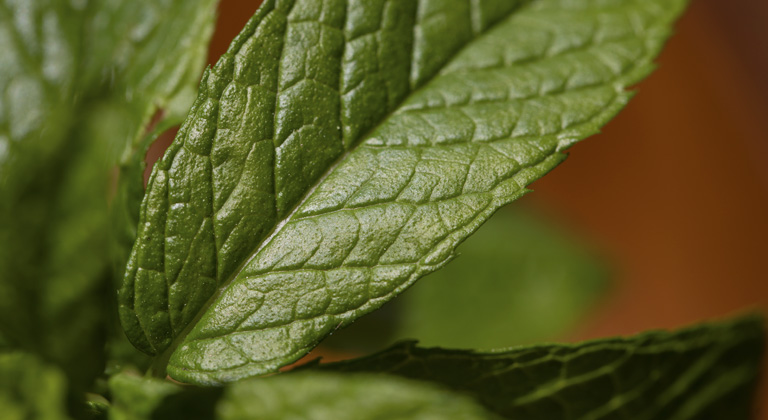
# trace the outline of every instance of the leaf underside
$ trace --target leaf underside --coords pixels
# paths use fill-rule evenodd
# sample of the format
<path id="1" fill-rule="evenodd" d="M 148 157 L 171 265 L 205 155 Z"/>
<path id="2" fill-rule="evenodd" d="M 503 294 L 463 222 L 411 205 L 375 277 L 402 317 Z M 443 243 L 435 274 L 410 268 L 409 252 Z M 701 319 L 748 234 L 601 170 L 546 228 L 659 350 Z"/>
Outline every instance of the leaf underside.
<path id="1" fill-rule="evenodd" d="M 675 332 L 650 332 L 628 338 L 605 339 L 574 345 L 542 345 L 489 353 L 416 347 L 414 342 L 402 343 L 380 353 L 356 360 L 311 366 L 312 369 L 339 372 L 378 372 L 435 382 L 474 397 L 492 411 L 511 419 L 551 420 L 558 419 L 676 419 L 751 419 L 753 412 L 753 400 L 764 348 L 765 332 L 762 318 L 746 317 L 723 323 L 702 325 Z"/>
<path id="2" fill-rule="evenodd" d="M 647 74 L 685 1 L 607 1 L 539 0 L 523 5 L 507 0 L 359 1 L 266 1 L 217 65 L 204 76 L 198 99 L 165 157 L 154 169 L 142 206 L 139 232 L 120 293 L 120 315 L 127 334 L 139 349 L 169 359 L 168 373 L 178 380 L 212 385 L 272 371 L 305 355 L 324 336 L 382 305 L 424 275 L 448 263 L 456 246 L 499 208 L 526 193 L 525 186 L 563 161 L 565 148 L 598 130 L 630 99 L 626 88 Z"/>

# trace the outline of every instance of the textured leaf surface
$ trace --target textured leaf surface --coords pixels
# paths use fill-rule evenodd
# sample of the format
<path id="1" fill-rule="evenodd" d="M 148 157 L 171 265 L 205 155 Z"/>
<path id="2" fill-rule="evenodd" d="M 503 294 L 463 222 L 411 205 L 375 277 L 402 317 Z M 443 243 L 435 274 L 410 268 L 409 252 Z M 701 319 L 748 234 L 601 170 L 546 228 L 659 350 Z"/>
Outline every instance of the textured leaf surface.
<path id="1" fill-rule="evenodd" d="M 229 386 L 217 408 L 217 418 L 224 420 L 254 419 L 275 420 L 294 418 L 317 420 L 432 419 L 493 419 L 497 418 L 468 397 L 443 390 L 433 385 L 381 375 L 341 375 L 314 373 L 303 373 L 294 375 L 279 375 L 275 377 L 238 382 Z"/>
<path id="2" fill-rule="evenodd" d="M 551 345 L 527 347 L 492 353 L 420 348 L 413 343 L 403 343 L 381 353 L 357 360 L 320 365 L 316 368 L 338 372 L 383 372 L 436 382 L 475 397 L 490 409 L 510 419 L 552 420 L 561 419 L 751 419 L 754 390 L 759 374 L 764 345 L 764 327 L 762 319 L 749 317 L 718 324 L 708 324 L 674 332 L 649 332 L 634 337 L 600 340 L 574 345 Z"/>
<path id="3" fill-rule="evenodd" d="M 174 350 L 167 369 L 175 379 L 203 383 L 218 383 L 272 371 L 301 357 L 330 332 L 373 310 L 452 258 L 453 248 L 501 206 L 524 194 L 526 185 L 563 161 L 562 149 L 598 130 L 630 97 L 624 88 L 646 75 L 684 1 L 626 1 L 618 2 L 539 0 L 522 7 L 506 0 L 349 1 L 266 1 L 221 61 L 204 77 L 200 95 L 173 145 L 155 169 L 142 206 L 141 225 L 120 296 L 122 322 L 133 342 L 148 353 L 164 352 L 159 364 Z"/>
<path id="4" fill-rule="evenodd" d="M 26 419 L 47 420 L 64 420 L 69 418 L 66 409 L 67 380 L 63 372 L 54 366 L 45 364 L 36 357 L 29 354 L 19 353 L 0 354 L 0 416 L 5 420 L 22 420 Z"/>
<path id="5" fill-rule="evenodd" d="M 191 82 L 201 68 L 201 54 L 210 31 L 212 0 L 162 2 L 109 0 L 98 1 L 1 0 L 0 5 L 0 113 L 0 330 L 11 346 L 34 352 L 63 366 L 77 386 L 83 386 L 103 369 L 104 339 L 111 320 L 106 314 L 113 294 L 109 274 L 107 201 L 111 166 L 117 162 L 117 155 L 141 134 L 154 107 L 180 103 L 180 92 L 194 88 Z M 183 24 L 165 18 L 174 14 L 189 19 Z"/>
<path id="6" fill-rule="evenodd" d="M 323 346 L 368 352 L 378 350 L 397 341 L 417 339 L 421 345 L 453 348 L 494 349 L 553 340 L 577 323 L 608 288 L 609 270 L 590 244 L 545 217 L 534 213 L 534 209 L 517 202 L 499 211 L 474 234 L 457 248 L 457 257 L 443 269 L 425 277 L 381 310 L 363 317 L 344 330 L 336 332 L 323 342 Z"/>

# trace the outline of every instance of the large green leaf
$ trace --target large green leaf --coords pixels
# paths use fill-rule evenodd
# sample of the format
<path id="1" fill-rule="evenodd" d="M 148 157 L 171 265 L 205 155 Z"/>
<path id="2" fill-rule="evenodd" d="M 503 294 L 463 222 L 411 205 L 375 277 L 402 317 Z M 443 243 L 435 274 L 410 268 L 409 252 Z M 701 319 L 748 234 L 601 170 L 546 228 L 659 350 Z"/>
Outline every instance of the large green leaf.
<path id="1" fill-rule="evenodd" d="M 525 193 L 525 186 L 564 160 L 563 149 L 598 130 L 630 99 L 625 88 L 645 76 L 685 1 L 608 1 L 538 0 L 521 7 L 508 0 L 447 0 L 346 2 L 341 0 L 309 1 L 266 1 L 218 64 L 204 76 L 199 97 L 173 144 L 153 172 L 142 207 L 140 228 L 120 295 L 120 315 L 128 336 L 145 352 L 158 354 L 158 371 L 169 361 L 168 372 L 179 381 L 219 383 L 272 371 L 303 356 L 325 335 L 382 305 L 424 275 L 448 263 L 458 244 L 499 208 Z"/>
<path id="2" fill-rule="evenodd" d="M 6 353 L 0 355 L 0 416 L 5 420 L 23 420 L 27 419 L 46 420 L 65 420 L 69 418 L 67 414 L 67 380 L 63 372 L 56 367 L 46 364 L 33 355 L 21 353 Z"/>
<path id="3" fill-rule="evenodd" d="M 130 149 L 143 132 L 156 106 L 178 109 L 185 100 L 202 65 L 203 52 L 213 19 L 214 0 L 182 1 L 91 1 L 1 0 L 0 5 L 0 45 L 3 51 L 0 67 L 0 331 L 11 346 L 34 352 L 63 366 L 78 389 L 103 370 L 103 347 L 111 317 L 107 315 L 113 296 L 109 262 L 108 217 L 109 175 L 123 149 Z M 185 22 L 175 21 L 168 16 L 181 16 Z"/>
<path id="4" fill-rule="evenodd" d="M 764 326 L 762 318 L 749 317 L 716 324 L 706 324 L 675 332 L 648 332 L 634 337 L 599 340 L 575 345 L 544 345 L 487 353 L 469 351 L 420 348 L 413 343 L 403 343 L 381 353 L 356 360 L 320 365 L 313 368 L 338 372 L 382 372 L 436 382 L 475 397 L 490 409 L 510 419 L 550 420 L 565 419 L 745 419 L 751 418 L 755 388 L 759 374 L 764 346 Z"/>

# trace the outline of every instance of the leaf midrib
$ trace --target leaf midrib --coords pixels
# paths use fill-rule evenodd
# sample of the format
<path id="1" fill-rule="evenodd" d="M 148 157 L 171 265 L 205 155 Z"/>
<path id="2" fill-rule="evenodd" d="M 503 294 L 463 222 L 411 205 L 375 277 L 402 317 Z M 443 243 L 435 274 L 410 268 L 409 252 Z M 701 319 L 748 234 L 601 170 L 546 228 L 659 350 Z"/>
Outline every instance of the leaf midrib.
<path id="1" fill-rule="evenodd" d="M 209 309 L 242 271 L 274 238 L 290 220 L 312 194 L 343 161 L 360 146 L 363 140 L 367 138 L 381 126 L 381 124 L 397 113 L 407 100 L 428 87 L 442 72 L 438 70 L 435 74 L 426 79 L 401 100 L 392 109 L 367 131 L 356 140 L 353 146 L 343 152 L 314 183 L 302 196 L 285 216 L 278 221 L 268 235 L 260 242 L 258 246 L 219 286 L 214 294 L 202 305 L 197 313 L 193 318 L 171 342 L 169 346 L 159 355 L 155 359 L 150 371 L 161 377 L 165 377 L 167 365 L 171 356 Z M 518 13 L 521 8 L 528 7 L 532 0 L 523 2 L 517 7 L 511 10 L 507 16 L 488 26 L 485 30 L 458 49 L 444 63 L 443 68 L 466 49 L 478 40 L 486 35 L 496 27 L 506 22 Z M 238 43 L 236 49 L 229 49 L 227 53 L 239 51 L 247 38 L 239 36 L 233 41 Z M 413 66 L 413 51 L 408 65 Z M 285 44 L 284 39 L 281 48 L 281 59 Z M 345 38 L 345 47 L 349 41 Z M 261 22 L 254 27 L 254 32 Z M 413 43 L 410 48 L 416 48 Z"/>

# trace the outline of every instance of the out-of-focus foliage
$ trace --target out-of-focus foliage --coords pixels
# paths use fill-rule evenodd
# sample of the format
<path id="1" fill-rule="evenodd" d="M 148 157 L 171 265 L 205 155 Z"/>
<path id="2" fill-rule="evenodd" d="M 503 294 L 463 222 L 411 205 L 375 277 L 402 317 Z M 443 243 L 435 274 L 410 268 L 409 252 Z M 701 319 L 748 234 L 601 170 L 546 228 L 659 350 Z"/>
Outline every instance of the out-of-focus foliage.
<path id="1" fill-rule="evenodd" d="M 76 390 L 84 389 L 104 369 L 106 337 L 120 334 L 115 328 L 113 288 L 110 233 L 109 198 L 115 195 L 113 168 L 122 158 L 143 161 L 143 154 L 134 152 L 155 110 L 162 106 L 178 122 L 193 97 L 213 23 L 215 0 L 173 1 L 71 0 L 1 0 L 0 9 L 0 167 L 0 331 L 9 347 L 23 349 L 62 366 Z M 112 202 L 113 208 L 125 205 L 120 200 Z M 136 199 L 132 206 L 138 212 Z"/>

